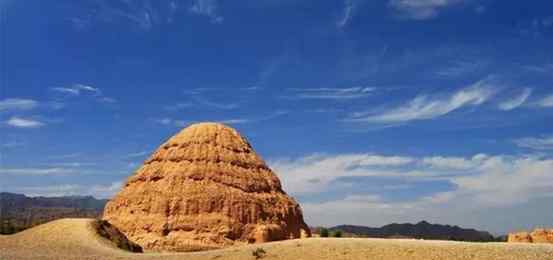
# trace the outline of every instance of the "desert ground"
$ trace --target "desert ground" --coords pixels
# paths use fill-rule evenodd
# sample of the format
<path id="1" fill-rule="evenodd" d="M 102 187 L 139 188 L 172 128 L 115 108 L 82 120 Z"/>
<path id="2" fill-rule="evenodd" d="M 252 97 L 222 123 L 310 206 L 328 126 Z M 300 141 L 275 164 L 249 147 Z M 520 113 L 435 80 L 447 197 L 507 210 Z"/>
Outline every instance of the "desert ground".
<path id="1" fill-rule="evenodd" d="M 398 239 L 340 238 L 311 238 L 234 247 L 219 250 L 185 253 L 130 253 L 115 247 L 111 241 L 100 236 L 97 231 L 94 224 L 96 220 L 90 219 L 63 219 L 44 224 L 16 234 L 7 236 L 0 236 L 0 259 L 143 259 L 256 259 L 252 252 L 261 247 L 266 253 L 259 255 L 259 259 L 365 259 L 385 259 L 389 260 L 414 259 L 427 260 L 438 259 L 463 260 L 472 259 L 553 260 L 553 245 L 544 244 L 492 243 L 475 243 L 444 241 L 433 241 Z"/>

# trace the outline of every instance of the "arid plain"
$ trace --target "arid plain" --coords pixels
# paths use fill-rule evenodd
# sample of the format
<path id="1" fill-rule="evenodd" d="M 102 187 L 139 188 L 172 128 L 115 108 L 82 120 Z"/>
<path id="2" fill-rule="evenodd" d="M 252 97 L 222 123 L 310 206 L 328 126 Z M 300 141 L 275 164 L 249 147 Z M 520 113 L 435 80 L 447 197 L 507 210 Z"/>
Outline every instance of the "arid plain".
<path id="1" fill-rule="evenodd" d="M 509 260 L 548 260 L 553 259 L 553 246 L 546 244 L 502 243 L 478 243 L 397 239 L 341 238 L 310 238 L 241 246 L 236 246 L 224 249 L 199 252 L 175 253 L 132 253 L 119 249 L 109 240 L 99 235 L 92 219 L 63 219 L 44 224 L 17 234 L 8 236 L 0 236 L 0 259 L 12 260 L 25 259 L 335 259 L 349 259 L 400 260 L 404 259 L 421 260 L 436 260 L 447 259 L 451 260 L 484 259 Z M 265 253 L 253 255 L 258 248 L 262 248 Z"/>

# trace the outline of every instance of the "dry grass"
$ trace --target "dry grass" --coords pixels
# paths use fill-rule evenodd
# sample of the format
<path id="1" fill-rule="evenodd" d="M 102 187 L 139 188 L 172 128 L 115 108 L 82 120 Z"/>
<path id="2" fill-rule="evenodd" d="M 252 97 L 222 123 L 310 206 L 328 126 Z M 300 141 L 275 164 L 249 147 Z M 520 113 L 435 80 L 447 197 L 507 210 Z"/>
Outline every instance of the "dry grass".
<path id="1" fill-rule="evenodd" d="M 553 260 L 553 246 L 545 244 L 470 243 L 462 242 L 388 239 L 344 238 L 316 238 L 259 244 L 203 252 L 187 253 L 157 253 L 135 254 L 123 251 L 113 246 L 110 242 L 98 235 L 94 227 L 94 220 L 88 219 L 65 219 L 48 223 L 11 236 L 0 236 L 0 259 L 193 259 L 256 259 L 254 252 L 260 248 L 266 252 L 261 259 L 331 259 L 335 260 L 344 259 L 399 260 L 403 259 L 424 260 L 456 260 L 479 259 L 492 260 L 496 259 L 523 260 L 527 259 L 538 260 Z"/>

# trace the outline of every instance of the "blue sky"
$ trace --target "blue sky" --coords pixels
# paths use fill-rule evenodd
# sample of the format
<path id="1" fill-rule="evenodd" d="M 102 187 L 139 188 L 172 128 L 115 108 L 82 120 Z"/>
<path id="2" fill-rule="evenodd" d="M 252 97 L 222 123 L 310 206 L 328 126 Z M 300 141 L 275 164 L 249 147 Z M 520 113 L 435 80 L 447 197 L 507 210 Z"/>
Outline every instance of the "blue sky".
<path id="1" fill-rule="evenodd" d="M 160 143 L 190 123 L 201 121 L 220 121 L 238 129 L 282 179 L 285 190 L 299 200 L 310 225 L 358 224 L 376 226 L 394 222 L 414 222 L 422 220 L 486 229 L 497 233 L 551 224 L 553 187 L 553 3 L 487 0 L 338 0 L 334 1 L 264 0 L 227 1 L 215 0 L 88 0 L 78 1 L 0 0 L 1 37 L 0 148 L 0 190 L 37 195 L 91 195 L 110 198 L 121 184 Z"/>

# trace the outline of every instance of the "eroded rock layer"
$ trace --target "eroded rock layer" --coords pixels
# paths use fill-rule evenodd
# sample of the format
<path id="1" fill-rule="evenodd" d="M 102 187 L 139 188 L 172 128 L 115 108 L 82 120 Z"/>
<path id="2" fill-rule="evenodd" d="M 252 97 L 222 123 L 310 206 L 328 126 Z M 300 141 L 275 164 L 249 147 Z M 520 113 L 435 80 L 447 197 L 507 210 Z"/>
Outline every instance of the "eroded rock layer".
<path id="1" fill-rule="evenodd" d="M 515 242 L 536 243 L 553 243 L 553 229 L 548 230 L 546 229 L 537 229 L 532 232 L 526 232 L 510 233 L 508 236 L 508 242 Z"/>
<path id="2" fill-rule="evenodd" d="M 279 179 L 255 152 L 247 141 L 235 129 L 216 123 L 198 123 L 190 126 L 168 140 L 155 151 L 126 183 L 122 189 L 106 206 L 103 218 L 118 228 L 131 240 L 147 250 L 162 251 L 192 251 L 219 248 L 242 243 L 256 243 L 310 236 L 310 231 L 304 221 L 299 205 L 282 190 Z"/>

